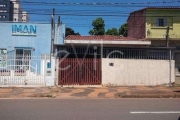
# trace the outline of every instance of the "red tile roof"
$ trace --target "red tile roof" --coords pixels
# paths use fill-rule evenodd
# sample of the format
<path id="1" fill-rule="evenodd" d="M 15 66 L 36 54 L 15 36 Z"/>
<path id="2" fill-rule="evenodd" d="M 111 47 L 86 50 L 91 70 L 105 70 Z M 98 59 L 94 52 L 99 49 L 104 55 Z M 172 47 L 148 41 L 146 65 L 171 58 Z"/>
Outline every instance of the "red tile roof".
<path id="1" fill-rule="evenodd" d="M 136 38 L 125 37 L 121 36 L 106 35 L 100 35 L 90 36 L 86 36 L 74 35 L 70 35 L 66 37 L 66 40 L 105 40 L 118 41 L 116 40 L 121 41 L 125 41 L 132 40 L 136 41 L 134 40 L 139 41 L 144 41 L 142 39 L 140 40 Z"/>

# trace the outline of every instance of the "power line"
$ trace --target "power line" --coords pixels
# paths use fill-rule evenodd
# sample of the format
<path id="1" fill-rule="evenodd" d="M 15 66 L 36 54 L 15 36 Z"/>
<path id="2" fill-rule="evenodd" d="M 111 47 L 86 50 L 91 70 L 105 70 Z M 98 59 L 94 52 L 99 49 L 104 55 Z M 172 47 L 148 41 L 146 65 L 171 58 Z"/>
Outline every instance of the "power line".
<path id="1" fill-rule="evenodd" d="M 56 15 L 67 16 L 73 17 L 68 19 L 75 20 L 79 20 L 78 19 L 74 19 L 74 17 L 110 17 L 115 19 L 120 18 L 127 18 L 129 14 L 128 12 L 124 11 L 118 11 L 118 10 L 111 12 L 111 10 L 77 10 L 76 11 L 70 10 L 56 9 Z M 124 7 L 131 7 L 129 6 L 136 7 L 142 7 L 146 5 L 145 3 L 149 4 L 156 3 L 154 2 L 143 2 L 143 4 L 137 3 L 103 3 L 105 2 L 93 4 L 91 3 L 68 3 L 50 2 L 36 2 L 22 1 L 28 5 L 32 3 L 37 3 L 34 5 L 43 5 L 45 6 L 50 5 L 54 5 L 56 4 L 54 3 L 59 3 L 55 5 L 69 6 L 75 6 L 73 5 L 79 6 L 83 6 L 94 7 L 94 6 L 101 7 L 108 7 L 106 6 L 114 7 L 119 6 L 117 5 Z M 23 10 L 25 10 L 30 13 L 27 14 L 33 15 L 50 16 L 51 16 L 52 9 L 43 8 L 41 9 L 27 8 Z M 76 26 L 73 22 L 72 25 L 72 26 L 85 27 L 88 25 L 91 25 L 91 23 L 87 24 L 76 24 Z M 159 13 L 157 14 L 152 15 L 154 16 L 145 16 L 148 17 L 158 17 L 154 15 L 159 15 Z M 136 16 L 136 15 L 133 17 L 146 17 L 144 16 Z M 175 3 L 176 2 L 173 0 L 171 3 Z M 174 17 L 180 17 L 180 15 L 178 15 Z M 180 1 L 176 1 L 178 4 Z M 72 23 L 67 23 L 66 23 L 68 25 Z M 17 14 L 22 14 L 20 13 L 14 13 Z M 170 17 L 168 16 L 162 16 L 165 17 Z M 43 4 L 43 3 L 47 3 L 48 4 Z M 85 20 L 89 20 L 87 19 L 82 19 Z M 112 24 L 115 24 L 113 21 Z M 170 3 L 170 2 L 166 2 L 166 3 Z M 158 2 L 161 3 L 163 2 Z M 47 20 L 42 20 L 45 21 Z M 65 18 L 67 19 L 69 18 Z M 36 21 L 38 21 L 37 19 Z"/>
<path id="2" fill-rule="evenodd" d="M 156 2 L 158 1 L 154 2 L 83 2 L 85 3 L 81 2 L 40 2 L 24 1 L 18 1 L 17 4 L 18 2 L 23 3 L 30 4 L 45 5 L 94 5 L 92 6 L 98 5 L 96 6 L 103 5 L 107 5 L 105 6 L 110 5 L 137 5 L 156 4 L 169 3 L 173 3 L 180 2 L 180 0 L 173 0 L 169 1 L 160 1 Z"/>
<path id="3" fill-rule="evenodd" d="M 94 13 L 90 14 L 84 13 L 78 14 L 80 13 L 56 13 L 56 15 L 69 16 L 109 16 L 124 17 L 128 17 L 126 16 L 131 14 L 126 13 L 122 14 L 124 13 L 117 14 L 115 14 L 107 13 L 109 14 L 105 13 L 107 14 Z M 159 17 L 157 16 L 162 14 L 159 13 L 158 14 L 150 15 L 133 15 L 133 17 Z M 30 12 L 28 14 L 43 15 L 51 15 L 51 13 L 47 13 L 43 12 L 45 13 Z M 164 17 L 172 17 L 172 15 L 163 15 L 165 16 L 161 16 Z M 174 17 L 180 17 L 180 13 L 179 15 L 173 16 Z M 12 13 L 14 14 L 21 14 L 23 13 Z M 12 14 L 11 12 L 3 12 L 6 13 L 11 13 Z"/>

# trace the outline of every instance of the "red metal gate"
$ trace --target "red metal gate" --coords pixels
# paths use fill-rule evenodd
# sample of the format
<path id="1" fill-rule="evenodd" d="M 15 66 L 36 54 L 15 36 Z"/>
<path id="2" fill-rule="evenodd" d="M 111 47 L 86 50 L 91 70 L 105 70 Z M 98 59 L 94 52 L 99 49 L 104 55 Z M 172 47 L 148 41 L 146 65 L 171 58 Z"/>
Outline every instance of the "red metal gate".
<path id="1" fill-rule="evenodd" d="M 100 85 L 101 83 L 101 59 L 96 59 L 88 58 L 82 59 L 84 58 L 65 58 L 59 65 L 59 85 Z"/>

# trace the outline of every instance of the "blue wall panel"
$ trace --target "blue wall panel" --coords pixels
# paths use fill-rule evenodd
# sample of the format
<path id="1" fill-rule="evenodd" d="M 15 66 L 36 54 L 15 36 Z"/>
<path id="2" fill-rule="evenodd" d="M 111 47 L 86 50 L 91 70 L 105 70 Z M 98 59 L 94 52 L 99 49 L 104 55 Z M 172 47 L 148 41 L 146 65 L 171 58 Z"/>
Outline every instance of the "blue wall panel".
<path id="1" fill-rule="evenodd" d="M 50 53 L 51 43 L 51 24 L 39 23 L 21 23 L 13 22 L 11 23 L 0 23 L 0 35 L 1 33 L 0 42 L 0 49 L 4 48 L 7 49 L 8 52 L 16 50 L 14 49 L 17 48 L 30 48 L 34 49 L 32 52 L 33 55 L 37 55 L 39 56 L 42 54 L 48 54 Z M 31 26 L 36 26 L 36 36 L 16 36 L 12 35 L 12 27 L 13 25 L 17 25 L 17 26 L 21 25 L 23 26 L 27 25 L 28 26 L 33 25 Z M 59 39 L 59 44 L 63 44 L 65 33 L 65 26 L 63 23 L 60 28 Z M 55 30 L 57 33 L 57 26 Z M 56 36 L 58 35 L 55 35 L 55 42 L 56 40 Z"/>

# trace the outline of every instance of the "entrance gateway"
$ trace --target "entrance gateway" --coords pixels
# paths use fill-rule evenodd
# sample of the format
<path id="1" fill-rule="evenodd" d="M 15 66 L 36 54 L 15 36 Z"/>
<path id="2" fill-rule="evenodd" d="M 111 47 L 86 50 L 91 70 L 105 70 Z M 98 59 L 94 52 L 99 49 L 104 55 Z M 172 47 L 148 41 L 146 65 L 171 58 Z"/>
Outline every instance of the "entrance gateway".
<path id="1" fill-rule="evenodd" d="M 100 53 L 99 55 L 100 50 L 98 49 L 82 47 L 73 48 L 71 47 L 62 47 L 62 46 L 58 49 L 60 50 L 64 50 L 70 53 L 69 54 L 66 58 L 62 58 L 66 56 L 62 53 L 57 55 L 60 57 L 59 60 L 59 76 L 58 84 L 61 85 L 101 85 L 101 62 Z"/>
<path id="2" fill-rule="evenodd" d="M 101 60 L 99 58 L 95 60 L 92 58 L 84 58 L 86 59 L 80 58 L 66 58 L 60 63 L 59 68 L 59 85 L 100 85 L 101 83 Z"/>

